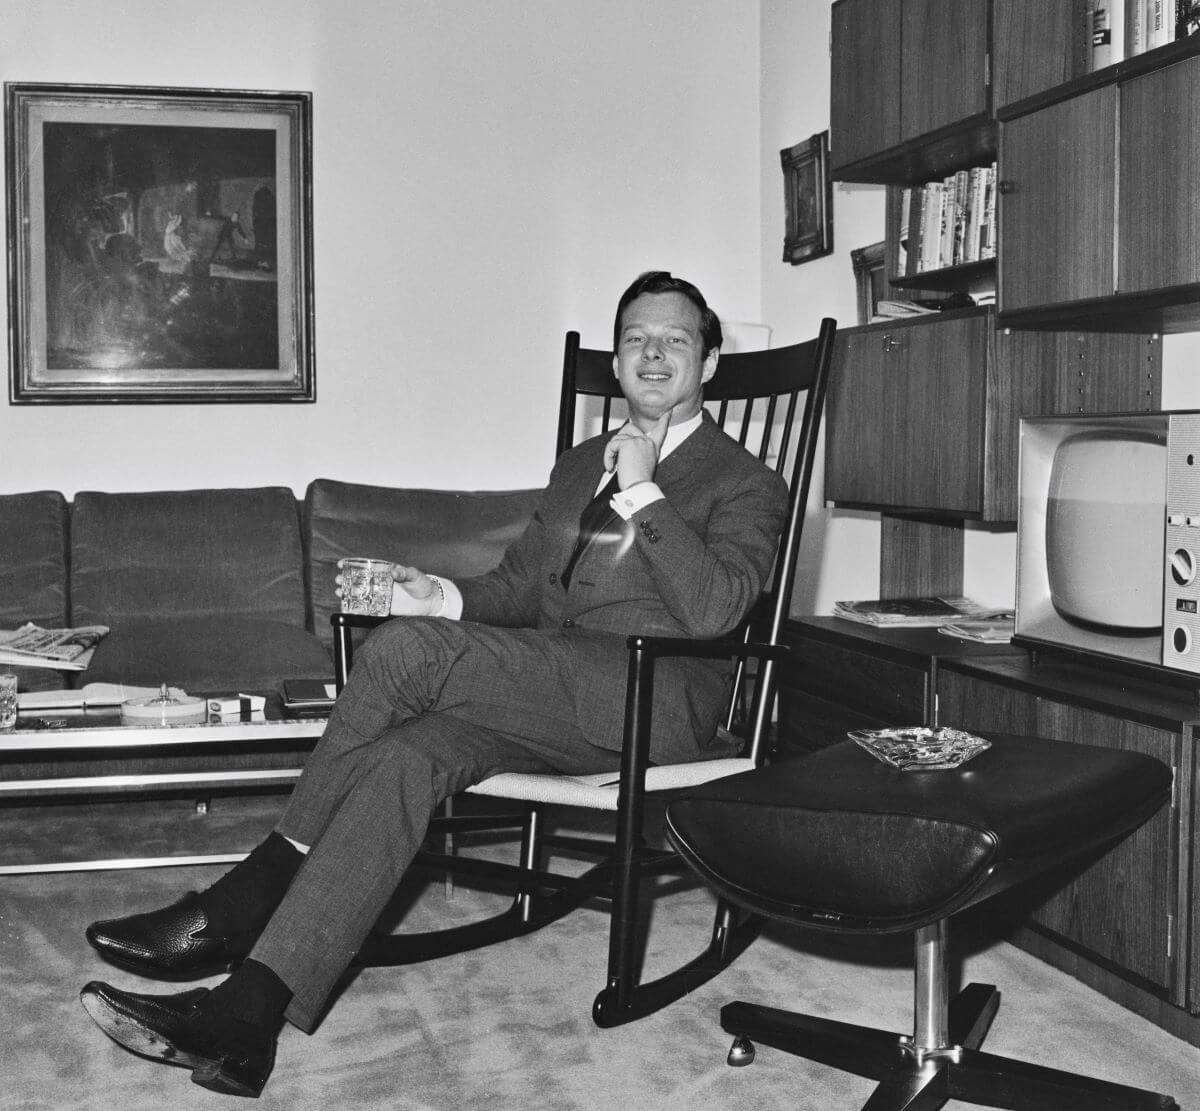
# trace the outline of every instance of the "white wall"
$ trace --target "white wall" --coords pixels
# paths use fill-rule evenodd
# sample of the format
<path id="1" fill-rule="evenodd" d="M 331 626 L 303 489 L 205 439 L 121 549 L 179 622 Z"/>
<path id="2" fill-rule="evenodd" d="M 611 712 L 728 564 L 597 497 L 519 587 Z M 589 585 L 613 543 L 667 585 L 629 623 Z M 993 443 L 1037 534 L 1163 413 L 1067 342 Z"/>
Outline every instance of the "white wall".
<path id="1" fill-rule="evenodd" d="M 763 321 L 774 329 L 774 343 L 793 342 L 813 333 L 822 315 L 834 315 L 844 327 L 858 322 L 850 250 L 883 239 L 884 188 L 834 184 L 834 254 L 794 267 L 780 261 L 785 215 L 778 152 L 828 127 L 830 0 L 762 0 L 762 271 Z M 811 502 L 794 608 L 796 612 L 827 613 L 836 599 L 878 596 L 879 527 L 877 515 L 823 509 L 819 490 Z M 964 544 L 964 593 L 988 605 L 1011 606 L 1015 584 L 1015 535 L 968 527 Z M 1164 337 L 1163 408 L 1200 408 L 1200 334 Z"/>
<path id="2" fill-rule="evenodd" d="M 5 80 L 308 90 L 314 95 L 315 302 L 318 401 L 312 405 L 36 407 L 0 404 L 0 490 L 156 489 L 280 483 L 299 491 L 316 475 L 400 485 L 494 488 L 539 484 L 551 461 L 563 332 L 578 327 L 587 345 L 608 346 L 615 298 L 637 271 L 665 267 L 696 281 L 725 318 L 752 322 L 761 319 L 759 237 L 759 32 L 757 4 L 711 0 L 262 0 L 183 5 L 170 0 L 0 0 L 0 70 Z"/>

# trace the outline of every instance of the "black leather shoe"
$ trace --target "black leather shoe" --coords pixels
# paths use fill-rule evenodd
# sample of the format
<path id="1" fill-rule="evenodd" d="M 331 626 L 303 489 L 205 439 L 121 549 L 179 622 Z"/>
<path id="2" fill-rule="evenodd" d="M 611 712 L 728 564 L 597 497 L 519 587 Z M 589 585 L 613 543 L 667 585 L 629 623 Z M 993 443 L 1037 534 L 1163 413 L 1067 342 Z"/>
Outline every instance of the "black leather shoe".
<path id="1" fill-rule="evenodd" d="M 190 892 L 177 902 L 160 910 L 91 924 L 86 931 L 87 941 L 110 963 L 147 977 L 168 980 L 189 980 L 229 970 L 249 953 L 260 931 L 247 931 L 225 936 L 210 931 L 208 918 L 195 892 Z"/>
<path id="2" fill-rule="evenodd" d="M 192 1069 L 192 1082 L 208 1089 L 231 1095 L 258 1097 L 271 1074 L 275 1058 L 277 1033 L 269 1033 L 238 1019 L 215 1020 L 205 1015 L 199 1005 L 209 994 L 208 988 L 196 988 L 175 995 L 153 996 L 123 992 L 101 982 L 88 983 L 79 995 L 86 1011 L 104 1032 L 125 1048 L 146 1058 Z"/>

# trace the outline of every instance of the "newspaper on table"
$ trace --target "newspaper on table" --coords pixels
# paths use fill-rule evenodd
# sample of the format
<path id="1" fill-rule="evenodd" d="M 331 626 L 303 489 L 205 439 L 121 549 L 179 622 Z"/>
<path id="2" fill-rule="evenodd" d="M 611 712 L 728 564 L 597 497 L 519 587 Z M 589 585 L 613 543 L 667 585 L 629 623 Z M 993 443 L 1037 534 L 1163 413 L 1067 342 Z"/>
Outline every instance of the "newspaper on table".
<path id="1" fill-rule="evenodd" d="M 88 667 L 97 644 L 110 631 L 108 626 L 88 626 L 60 629 L 48 629 L 28 623 L 17 629 L 9 631 L 0 630 L 0 664 L 32 666 L 63 670 L 82 671 Z"/>
<path id="2" fill-rule="evenodd" d="M 881 627 L 935 627 L 968 618 L 995 617 L 996 613 L 965 597 L 917 597 L 836 602 L 833 609 L 834 615 L 849 620 Z"/>

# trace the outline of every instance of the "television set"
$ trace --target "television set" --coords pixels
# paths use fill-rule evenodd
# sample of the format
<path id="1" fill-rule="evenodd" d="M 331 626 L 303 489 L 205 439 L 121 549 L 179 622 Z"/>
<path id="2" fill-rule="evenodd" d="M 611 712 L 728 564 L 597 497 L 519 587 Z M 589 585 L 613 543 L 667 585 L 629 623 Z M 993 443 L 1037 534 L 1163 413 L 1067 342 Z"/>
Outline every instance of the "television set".
<path id="1" fill-rule="evenodd" d="M 1109 660 L 1176 676 L 1200 675 L 1200 411 L 1028 417 L 1020 423 L 1016 597 L 1014 642 L 1028 647 L 1055 649 Z"/>

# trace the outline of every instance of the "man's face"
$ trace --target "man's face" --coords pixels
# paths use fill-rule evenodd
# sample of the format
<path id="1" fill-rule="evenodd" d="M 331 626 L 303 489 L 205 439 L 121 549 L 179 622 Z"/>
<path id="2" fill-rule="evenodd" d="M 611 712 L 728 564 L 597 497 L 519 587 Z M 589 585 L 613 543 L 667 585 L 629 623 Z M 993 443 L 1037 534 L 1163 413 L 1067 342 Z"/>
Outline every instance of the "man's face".
<path id="1" fill-rule="evenodd" d="M 715 373 L 719 353 L 715 348 L 705 357 L 700 329 L 701 315 L 699 310 L 683 293 L 667 292 L 639 296 L 627 306 L 624 312 L 613 362 L 614 371 L 629 406 L 631 420 L 644 431 L 665 413 L 670 413 L 670 423 L 674 424 L 694 416 L 700 410 L 703 384 Z"/>

